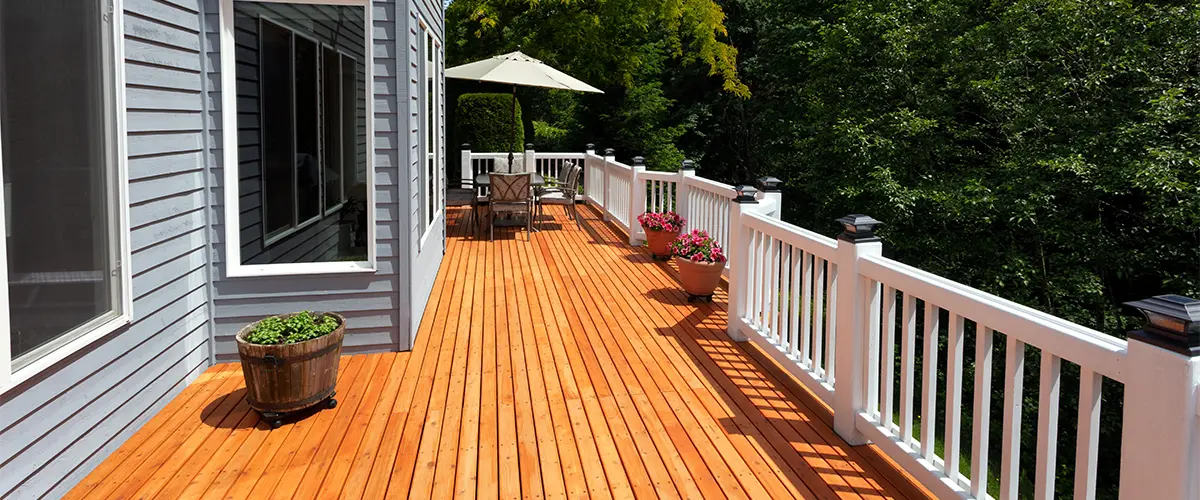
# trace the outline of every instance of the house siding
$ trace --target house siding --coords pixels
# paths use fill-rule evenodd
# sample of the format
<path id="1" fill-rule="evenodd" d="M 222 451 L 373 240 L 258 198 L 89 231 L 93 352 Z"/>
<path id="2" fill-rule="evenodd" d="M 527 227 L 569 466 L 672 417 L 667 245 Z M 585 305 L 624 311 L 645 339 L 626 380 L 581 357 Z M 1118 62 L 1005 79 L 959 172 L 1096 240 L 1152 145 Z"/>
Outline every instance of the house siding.
<path id="1" fill-rule="evenodd" d="M 422 143 L 420 93 L 425 82 L 420 81 L 421 73 L 419 65 L 426 63 L 420 59 L 421 52 L 418 46 L 426 42 L 421 37 L 420 21 L 424 20 L 428 24 L 428 28 L 443 44 L 441 58 L 444 62 L 444 14 L 440 3 L 423 0 L 410 0 L 408 4 L 407 27 L 406 33 L 408 42 L 405 52 L 405 66 L 409 73 L 407 82 L 408 110 L 408 121 L 407 134 L 409 156 L 407 181 L 409 186 L 407 218 L 409 222 L 408 245 L 411 280 L 409 288 L 410 332 L 408 343 L 414 342 L 421 318 L 436 279 L 436 275 L 445 251 L 445 213 L 434 220 L 427 236 L 421 233 L 422 224 L 420 202 L 421 169 L 425 168 L 425 152 L 421 150 Z M 439 122 L 444 128 L 444 77 L 439 73 L 436 88 L 442 106 L 437 111 L 442 118 Z M 445 135 L 444 129 L 437 131 L 440 137 L 442 161 L 440 167 L 445 179 Z"/>
<path id="2" fill-rule="evenodd" d="M 0 396 L 0 498 L 57 497 L 66 492 L 203 371 L 210 360 L 208 289 L 207 226 L 203 130 L 200 16 L 198 0 L 172 0 L 171 4 L 148 0 L 124 0 L 126 96 L 127 105 L 130 239 L 132 252 L 133 296 L 132 323 L 61 361 Z"/>
<path id="3" fill-rule="evenodd" d="M 362 90 L 373 92 L 374 153 L 377 271 L 372 274 L 284 276 L 278 277 L 227 277 L 225 273 L 224 223 L 222 149 L 220 86 L 219 1 L 204 0 L 205 10 L 203 33 L 209 43 L 202 70 L 209 85 L 208 96 L 211 147 L 207 155 L 209 179 L 213 186 L 209 215 L 212 219 L 210 256 L 213 261 L 214 350 L 217 361 L 235 360 L 237 353 L 234 336 L 241 327 L 266 315 L 308 310 L 341 312 L 348 318 L 348 327 L 343 349 L 346 353 L 406 350 L 409 324 L 404 304 L 408 297 L 400 292 L 407 283 L 404 262 L 402 221 L 396 216 L 403 212 L 397 158 L 403 144 L 396 132 L 395 24 L 397 3 L 373 1 L 371 35 L 373 53 L 370 61 L 374 72 L 372 84 Z M 366 125 L 364 121 L 361 132 L 365 138 Z"/>
<path id="4" fill-rule="evenodd" d="M 223 185 L 219 23 L 219 0 L 123 0 L 130 235 L 133 301 L 132 322 L 0 395 L 0 498 L 55 498 L 67 492 L 215 361 L 236 360 L 235 331 L 265 315 L 307 309 L 340 311 L 348 318 L 345 353 L 408 350 L 436 274 L 436 266 L 413 273 L 417 244 L 413 197 L 418 164 L 415 86 L 416 12 L 421 12 L 441 37 L 443 21 L 440 4 L 423 0 L 372 2 L 372 80 L 363 90 L 373 92 L 374 159 L 377 271 L 371 274 L 233 278 L 225 277 Z M 444 242 L 430 242 L 426 246 L 444 248 Z"/>

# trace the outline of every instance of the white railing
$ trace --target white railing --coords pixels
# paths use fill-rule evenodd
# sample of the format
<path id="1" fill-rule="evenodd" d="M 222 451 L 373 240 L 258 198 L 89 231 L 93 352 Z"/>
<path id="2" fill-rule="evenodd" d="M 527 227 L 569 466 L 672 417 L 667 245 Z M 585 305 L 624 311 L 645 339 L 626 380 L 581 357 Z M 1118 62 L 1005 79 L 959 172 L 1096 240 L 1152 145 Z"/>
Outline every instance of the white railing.
<path id="1" fill-rule="evenodd" d="M 634 214 L 631 208 L 633 204 L 634 196 L 633 190 L 635 177 L 633 168 L 608 158 L 604 165 L 605 173 L 605 219 L 614 222 L 629 234 L 637 234 L 633 224 L 639 214 Z"/>
<path id="2" fill-rule="evenodd" d="M 680 178 L 679 173 L 667 172 L 646 171 L 640 177 L 640 182 L 644 182 L 646 191 L 645 212 L 656 212 L 660 213 L 679 210 L 678 201 L 678 185 Z"/>
<path id="3" fill-rule="evenodd" d="M 768 344 L 766 350 L 786 365 L 798 368 L 795 373 L 805 380 L 807 386 L 826 400 L 833 392 L 835 357 L 834 329 L 836 322 L 836 310 L 833 298 L 836 294 L 838 268 L 834 260 L 837 243 L 832 239 L 748 210 L 743 213 L 748 274 L 745 292 L 741 297 L 742 321 Z"/>
<path id="4" fill-rule="evenodd" d="M 1095 498 L 1099 449 L 1101 393 L 1105 378 L 1124 386 L 1120 481 L 1121 498 L 1200 499 L 1200 423 L 1200 356 L 1188 357 L 1145 342 L 1122 340 L 881 256 L 883 244 L 870 233 L 875 220 L 846 218 L 847 230 L 836 240 L 779 220 L 783 208 L 779 191 L 757 193 L 696 176 L 694 171 L 648 172 L 639 160 L 630 166 L 591 152 L 558 157 L 583 160 L 585 198 L 630 235 L 630 244 L 639 244 L 645 236 L 635 219 L 642 212 L 674 210 L 689 220 L 689 228 L 707 231 L 728 250 L 728 332 L 734 340 L 754 342 L 834 410 L 834 430 L 852 445 L 872 443 L 940 498 L 988 498 L 988 478 L 999 478 L 999 499 L 1017 499 L 1019 477 L 1033 477 L 1034 498 L 1053 498 L 1058 464 L 1059 413 L 1076 412 L 1074 498 Z M 1026 351 L 1033 349 L 1040 355 L 1036 422 L 1023 422 Z M 1074 408 L 1062 408 L 1063 360 L 1080 367 L 1079 404 Z M 1036 462 L 1020 463 L 1022 428 L 1031 425 L 1036 435 Z M 1003 410 L 992 416 L 993 384 L 1003 384 Z M 991 380 L 1001 345 L 1005 354 L 1003 380 Z M 992 441 L 999 442 L 1000 463 L 990 462 Z M 988 435 L 998 417 L 1002 435 Z M 946 420 L 937 433 L 939 410 Z M 964 383 L 974 388 L 964 399 Z"/>
<path id="5" fill-rule="evenodd" d="M 605 196 L 606 192 L 605 183 L 605 158 L 597 155 L 590 151 L 585 154 L 584 165 L 583 187 L 584 195 L 587 201 L 597 206 L 601 207 L 605 206 Z"/>
<path id="6" fill-rule="evenodd" d="M 737 195 L 732 186 L 693 175 L 684 175 L 684 183 L 686 187 L 687 204 L 688 210 L 684 216 L 688 219 L 689 228 L 704 230 L 723 246 L 728 247 L 729 240 L 731 202 Z"/>
<path id="7" fill-rule="evenodd" d="M 578 165 L 583 163 L 586 155 L 582 153 L 536 153 L 535 158 L 535 167 L 534 171 L 546 178 L 558 178 L 566 165 L 573 164 Z"/>

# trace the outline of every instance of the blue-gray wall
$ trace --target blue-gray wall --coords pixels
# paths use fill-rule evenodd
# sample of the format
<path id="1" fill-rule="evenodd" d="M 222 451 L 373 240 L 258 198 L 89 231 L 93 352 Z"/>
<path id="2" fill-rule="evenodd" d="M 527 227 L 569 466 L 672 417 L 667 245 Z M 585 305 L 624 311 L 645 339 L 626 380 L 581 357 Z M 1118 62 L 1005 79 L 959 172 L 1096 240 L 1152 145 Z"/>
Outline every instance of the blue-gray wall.
<path id="1" fill-rule="evenodd" d="M 217 0 L 124 0 L 133 292 L 133 323 L 0 395 L 0 498 L 57 497 L 71 488 L 210 365 L 210 360 L 236 360 L 232 336 L 241 326 L 265 315 L 307 309 L 343 311 L 351 324 L 345 342 L 345 352 L 408 350 L 437 269 L 424 269 L 419 281 L 412 271 L 417 257 L 412 193 L 417 163 L 416 78 L 416 14 L 419 10 L 441 37 L 443 22 L 441 3 L 427 0 L 373 1 L 374 80 L 368 87 L 373 93 L 374 152 L 378 270 L 375 274 L 253 278 L 224 278 L 224 217 Z M 441 242 L 432 242 L 421 255 L 439 262 Z"/>
<path id="2" fill-rule="evenodd" d="M 214 319 L 215 351 L 219 360 L 236 360 L 236 345 L 232 338 L 240 327 L 267 314 L 292 312 L 305 309 L 339 311 L 347 316 L 349 326 L 343 352 L 369 352 L 406 350 L 410 347 L 411 304 L 407 227 L 399 215 L 409 210 L 407 197 L 410 187 L 402 183 L 406 175 L 399 159 L 411 138 L 399 132 L 397 110 L 400 101 L 397 68 L 405 68 L 404 54 L 396 49 L 397 20 L 408 16 L 410 4 L 376 0 L 373 4 L 373 83 L 368 87 L 374 94 L 373 123 L 374 127 L 375 197 L 377 272 L 372 274 L 237 278 L 227 278 L 224 274 L 224 216 L 221 156 L 220 110 L 211 110 L 213 147 L 210 151 L 211 179 L 214 184 L 211 212 L 214 222 L 211 234 L 213 241 Z M 210 85 L 208 103 L 220 102 L 217 0 L 206 0 L 205 34 L 210 43 L 206 59 Z"/>
<path id="3" fill-rule="evenodd" d="M 420 173 L 425 164 L 426 152 L 421 150 L 422 136 L 420 114 L 422 106 L 418 99 L 421 87 L 427 84 L 420 80 L 420 64 L 424 64 L 420 57 L 419 44 L 426 43 L 421 37 L 420 20 L 424 20 L 437 39 L 444 40 L 444 14 L 439 0 L 410 0 L 411 7 L 407 14 L 407 47 L 402 55 L 405 59 L 404 67 L 408 68 L 409 76 L 407 83 L 408 119 L 407 133 L 408 169 L 405 179 L 411 187 L 406 193 L 408 208 L 405 212 L 408 223 L 407 234 L 406 258 L 401 262 L 408 262 L 411 279 L 407 291 L 412 300 L 407 302 L 409 314 L 408 320 L 409 342 L 414 340 L 419 325 L 445 251 L 445 214 L 434 219 L 427 236 L 421 234 L 421 212 L 418 186 L 421 182 Z M 444 83 L 440 79 L 437 88 L 442 115 L 440 136 L 443 179 L 445 164 L 445 130 Z"/>
<path id="4" fill-rule="evenodd" d="M 133 285 L 133 323 L 63 360 L 27 382 L 0 395 L 0 498 L 57 497 L 76 483 L 210 365 L 207 218 L 205 181 L 200 21 L 198 0 L 125 0 L 125 27 L 130 209 Z"/>

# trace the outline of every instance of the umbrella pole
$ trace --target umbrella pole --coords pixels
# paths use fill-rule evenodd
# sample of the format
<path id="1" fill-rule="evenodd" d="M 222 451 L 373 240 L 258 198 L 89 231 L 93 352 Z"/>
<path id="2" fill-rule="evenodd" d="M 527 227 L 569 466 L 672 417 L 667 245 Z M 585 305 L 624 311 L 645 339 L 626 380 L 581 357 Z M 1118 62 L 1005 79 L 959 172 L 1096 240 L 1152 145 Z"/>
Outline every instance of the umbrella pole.
<path id="1" fill-rule="evenodd" d="M 511 117 L 510 140 L 516 137 L 515 133 L 516 129 L 516 112 L 517 106 L 516 85 L 514 85 L 512 89 L 512 104 Z M 510 142 L 509 162 L 510 170 L 514 164 L 515 151 L 512 151 L 513 147 Z"/>

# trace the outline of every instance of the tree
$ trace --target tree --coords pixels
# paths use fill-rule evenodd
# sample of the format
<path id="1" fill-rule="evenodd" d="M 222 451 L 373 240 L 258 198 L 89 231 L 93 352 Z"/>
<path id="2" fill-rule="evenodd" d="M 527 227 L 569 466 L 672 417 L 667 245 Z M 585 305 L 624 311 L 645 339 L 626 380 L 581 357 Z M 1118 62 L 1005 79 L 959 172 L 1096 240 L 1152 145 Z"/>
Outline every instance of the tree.
<path id="1" fill-rule="evenodd" d="M 572 117 L 555 116 L 557 108 L 538 115 L 539 105 L 526 102 L 528 130 L 536 119 L 564 131 L 579 150 L 588 141 L 619 149 L 624 156 L 644 155 L 652 167 L 675 168 L 684 156 L 675 143 L 692 125 L 676 112 L 675 103 L 664 86 L 666 75 L 683 68 L 701 73 L 698 77 L 716 83 L 727 93 L 745 98 L 749 92 L 738 76 L 736 66 L 737 51 L 727 43 L 723 9 L 711 0 L 627 0 L 591 2 L 576 0 L 544 1 L 454 0 L 447 9 L 448 63 L 456 65 L 519 49 L 606 91 L 603 95 L 571 96 Z M 525 89 L 524 100 L 549 101 L 547 92 Z"/>

